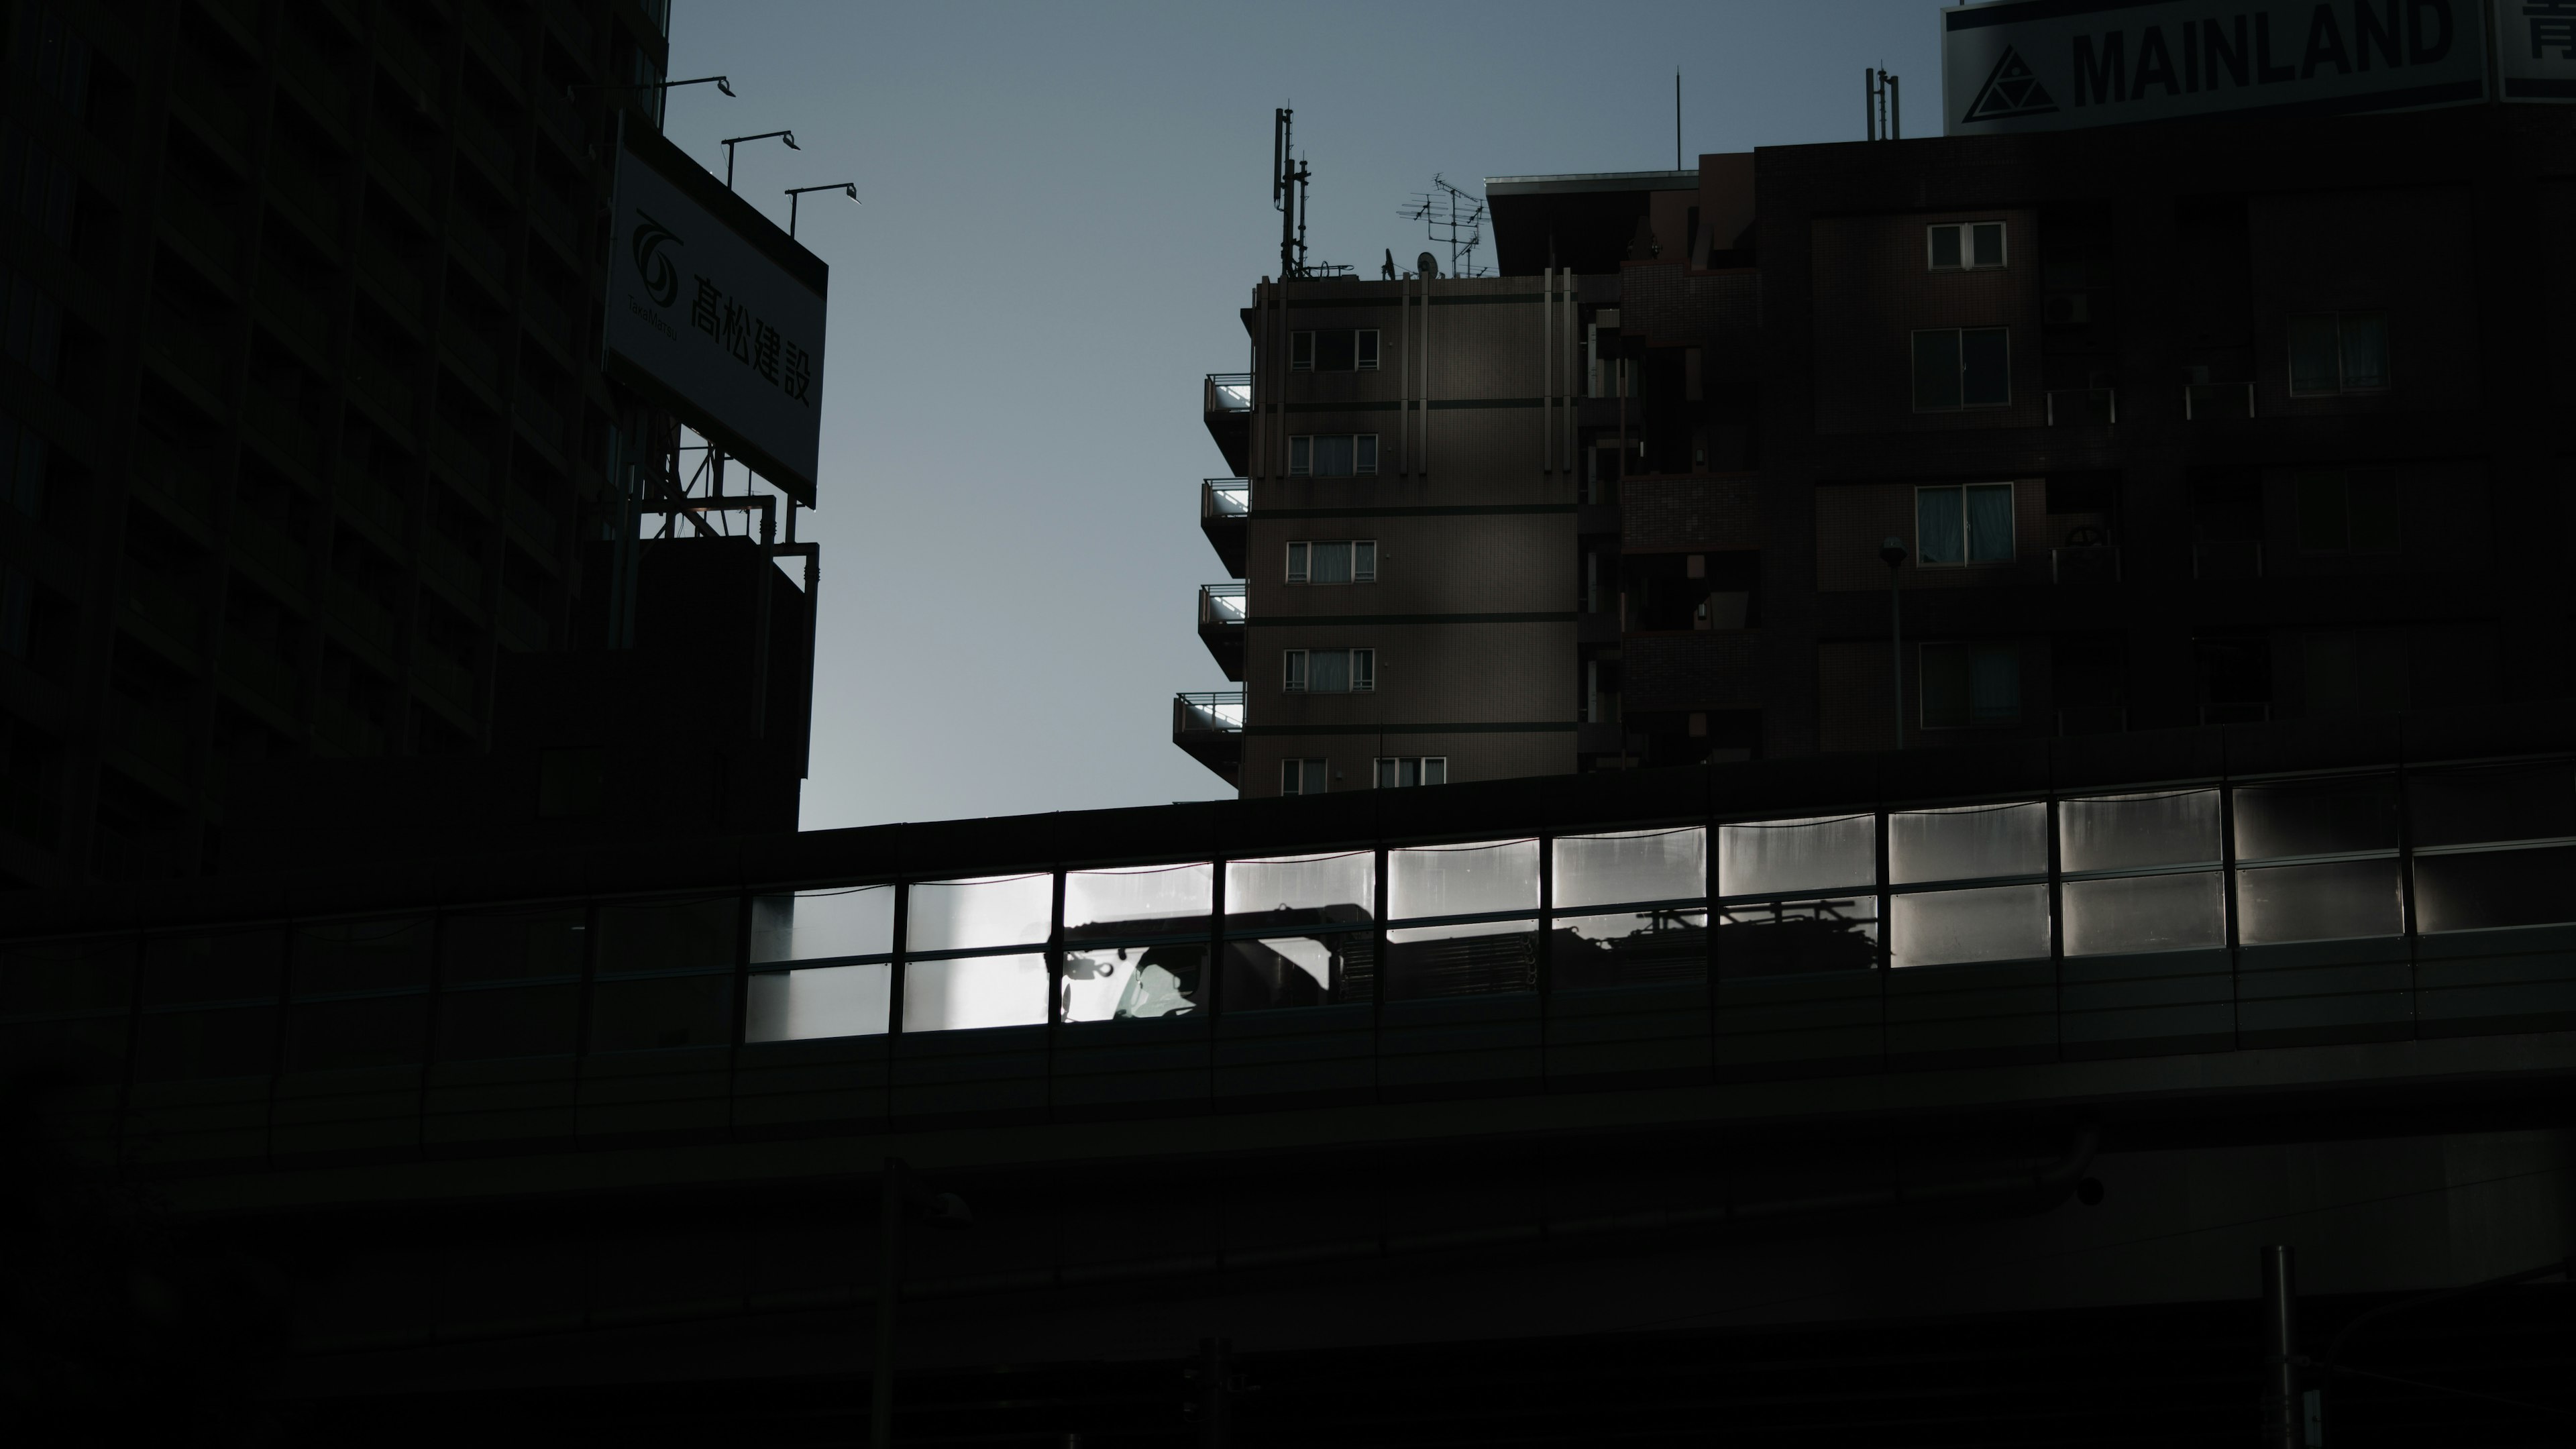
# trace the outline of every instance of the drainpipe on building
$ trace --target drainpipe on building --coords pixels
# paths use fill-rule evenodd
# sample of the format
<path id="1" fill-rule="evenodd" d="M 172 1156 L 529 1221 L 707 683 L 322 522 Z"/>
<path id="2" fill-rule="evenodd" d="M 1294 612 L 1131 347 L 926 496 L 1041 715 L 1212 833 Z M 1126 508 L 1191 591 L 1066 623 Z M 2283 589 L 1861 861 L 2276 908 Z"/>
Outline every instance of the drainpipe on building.
<path id="1" fill-rule="evenodd" d="M 1904 748 L 1904 700 L 1901 631 L 1901 569 L 1909 553 L 1897 536 L 1883 538 L 1880 556 L 1889 569 L 1891 588 L 1891 627 L 1892 695 L 1895 729 L 1895 748 L 1900 751 Z"/>

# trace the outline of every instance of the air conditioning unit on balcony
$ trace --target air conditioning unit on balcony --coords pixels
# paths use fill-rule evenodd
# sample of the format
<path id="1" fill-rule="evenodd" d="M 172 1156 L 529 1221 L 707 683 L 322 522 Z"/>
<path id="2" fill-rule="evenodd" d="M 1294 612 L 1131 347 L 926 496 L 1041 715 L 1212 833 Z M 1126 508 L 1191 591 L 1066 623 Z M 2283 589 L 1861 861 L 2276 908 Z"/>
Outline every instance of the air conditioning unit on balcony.
<path id="1" fill-rule="evenodd" d="M 2044 322 L 2050 325 L 2084 324 L 2090 322 L 2089 293 L 2048 293 L 2044 299 Z"/>

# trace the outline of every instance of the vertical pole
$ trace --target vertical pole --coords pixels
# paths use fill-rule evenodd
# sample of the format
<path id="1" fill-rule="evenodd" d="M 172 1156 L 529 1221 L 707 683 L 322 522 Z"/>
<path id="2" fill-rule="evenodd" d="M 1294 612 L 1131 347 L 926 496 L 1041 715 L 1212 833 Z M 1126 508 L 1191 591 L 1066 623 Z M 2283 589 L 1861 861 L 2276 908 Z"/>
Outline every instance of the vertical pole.
<path id="1" fill-rule="evenodd" d="M 2294 1275 L 2294 1249 L 2287 1245 L 2266 1245 L 2259 1250 L 2262 1270 L 2264 1363 L 2262 1407 L 2264 1449 L 2303 1449 L 2303 1430 L 2298 1369 L 2294 1360 L 2296 1337 L 2296 1293 Z"/>
<path id="2" fill-rule="evenodd" d="M 902 1194 L 901 1179 L 906 1169 L 900 1159 L 884 1158 L 881 1179 L 880 1261 L 877 1285 L 874 1367 L 871 1384 L 870 1449 L 891 1449 L 891 1418 L 893 1403 L 894 1341 L 901 1260 Z"/>
<path id="3" fill-rule="evenodd" d="M 795 191 L 790 191 L 791 210 L 790 236 L 792 240 L 795 236 L 799 203 L 801 198 Z"/>
<path id="4" fill-rule="evenodd" d="M 1674 109 L 1675 125 L 1674 137 L 1675 141 L 1675 171 L 1683 170 L 1682 160 L 1681 73 L 1677 67 L 1674 88 L 1675 105 Z"/>
<path id="5" fill-rule="evenodd" d="M 1230 1395 L 1230 1339 L 1204 1338 L 1200 1340 L 1199 1388 L 1200 1392 L 1199 1414 L 1202 1449 L 1223 1449 L 1231 1442 L 1228 1415 Z"/>
<path id="6" fill-rule="evenodd" d="M 1896 750 L 1904 749 L 1904 703 L 1901 624 L 1901 567 L 1891 567 L 1891 627 L 1892 679 Z"/>
<path id="7" fill-rule="evenodd" d="M 1877 138 L 1876 84 L 1874 70 L 1864 67 L 1864 101 L 1865 139 L 1873 141 Z"/>
<path id="8" fill-rule="evenodd" d="M 1887 75 L 1885 81 L 1889 119 L 1889 140 L 1901 140 L 1901 84 L 1899 76 Z"/>

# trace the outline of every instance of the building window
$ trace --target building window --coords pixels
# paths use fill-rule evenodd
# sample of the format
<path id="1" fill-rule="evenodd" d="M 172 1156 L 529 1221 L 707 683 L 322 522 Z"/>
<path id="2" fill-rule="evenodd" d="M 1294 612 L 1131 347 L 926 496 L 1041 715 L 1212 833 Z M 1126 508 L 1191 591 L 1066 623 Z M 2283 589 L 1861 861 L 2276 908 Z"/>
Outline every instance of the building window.
<path id="1" fill-rule="evenodd" d="M 1323 759 L 1283 759 L 1281 763 L 1280 792 L 1283 796 L 1312 795 L 1327 793 L 1327 761 Z"/>
<path id="2" fill-rule="evenodd" d="M 1929 730 L 2002 726 L 2017 723 L 2020 709 L 2019 646 L 2011 642 L 1956 642 L 1920 645 L 1920 727 Z"/>
<path id="3" fill-rule="evenodd" d="M 1375 541 L 1297 541 L 1286 544 L 1286 582 L 1293 584 L 1344 584 L 1377 581 L 1377 546 Z"/>
<path id="4" fill-rule="evenodd" d="M 1927 228 L 1927 261 L 1930 270 L 1966 270 L 2003 268 L 2006 264 L 2005 223 L 1996 221 L 1932 225 Z"/>
<path id="5" fill-rule="evenodd" d="M 1920 330 L 1913 333 L 1913 406 L 1915 411 L 1942 411 L 2005 406 L 2011 402 L 2009 336 L 2006 328 Z"/>
<path id="6" fill-rule="evenodd" d="M 1289 440 L 1289 475 L 1294 476 L 1344 477 L 1376 474 L 1378 470 L 1378 436 L 1371 434 L 1356 435 L 1294 435 Z"/>
<path id="7" fill-rule="evenodd" d="M 1375 783 L 1377 788 L 1390 788 L 1420 785 L 1437 785 L 1446 783 L 1447 762 L 1445 757 L 1382 757 L 1375 760 Z"/>
<path id="8" fill-rule="evenodd" d="M 1374 688 L 1374 649 L 1283 650 L 1283 690 L 1289 692 L 1328 693 L 1372 692 Z"/>
<path id="9" fill-rule="evenodd" d="M 1380 365 L 1380 332 L 1376 329 L 1334 329 L 1330 330 L 1291 332 L 1291 372 L 1337 372 L 1378 370 Z"/>
<path id="10" fill-rule="evenodd" d="M 2390 385 L 2386 314 L 2379 312 L 2342 312 L 2291 317 L 2289 325 L 2290 392 L 2297 397 L 2387 390 Z"/>
<path id="11" fill-rule="evenodd" d="M 2295 478 L 2301 552 L 2320 555 L 2351 554 L 2393 554 L 2400 550 L 2401 526 L 2396 484 L 2392 473 L 2383 469 L 2300 473 Z"/>
<path id="12" fill-rule="evenodd" d="M 2007 564 L 2015 560 L 2014 488 L 2010 483 L 1921 487 L 1916 489 L 1917 529 L 1916 563 L 1924 567 Z"/>

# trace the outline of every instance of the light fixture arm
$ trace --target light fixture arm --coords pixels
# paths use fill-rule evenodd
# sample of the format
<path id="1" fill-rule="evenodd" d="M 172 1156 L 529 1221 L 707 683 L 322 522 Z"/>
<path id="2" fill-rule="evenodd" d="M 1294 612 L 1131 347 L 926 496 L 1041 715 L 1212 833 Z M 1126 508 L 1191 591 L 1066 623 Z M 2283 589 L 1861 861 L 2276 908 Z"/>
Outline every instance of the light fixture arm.
<path id="1" fill-rule="evenodd" d="M 729 191 L 733 188 L 735 147 L 743 143 L 774 138 L 781 139 L 790 150 L 801 150 L 791 131 L 779 130 L 771 132 L 729 138 L 722 141 L 727 153 L 727 165 L 726 180 Z"/>
<path id="2" fill-rule="evenodd" d="M 677 80 L 649 82 L 607 83 L 567 85 L 565 91 L 567 100 L 572 99 L 576 93 L 589 90 L 656 90 L 665 91 L 678 87 L 712 83 L 728 98 L 738 98 L 729 86 L 729 77 L 717 75 Z"/>
<path id="3" fill-rule="evenodd" d="M 789 196 L 791 203 L 791 218 L 789 231 L 791 238 L 795 237 L 798 205 L 801 195 L 814 192 L 838 190 L 845 191 L 854 204 L 859 202 L 854 181 L 784 189 L 784 194 Z"/>

